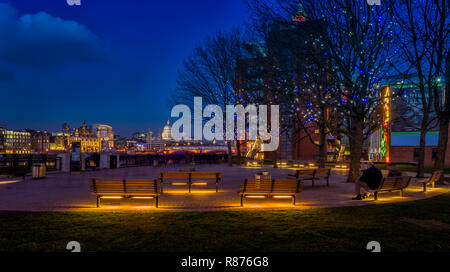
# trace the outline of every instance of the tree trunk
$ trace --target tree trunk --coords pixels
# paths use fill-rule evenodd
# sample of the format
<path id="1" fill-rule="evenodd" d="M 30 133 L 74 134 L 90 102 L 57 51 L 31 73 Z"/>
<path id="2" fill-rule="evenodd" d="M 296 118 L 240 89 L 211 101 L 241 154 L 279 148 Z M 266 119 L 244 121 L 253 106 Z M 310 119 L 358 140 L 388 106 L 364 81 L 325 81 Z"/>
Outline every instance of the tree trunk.
<path id="1" fill-rule="evenodd" d="M 439 129 L 439 138 L 436 155 L 435 162 L 435 170 L 444 170 L 446 153 L 448 141 L 449 120 L 449 116 L 445 116 L 445 117 L 440 118 Z"/>
<path id="2" fill-rule="evenodd" d="M 237 151 L 236 149 L 237 154 L 238 164 L 239 166 L 241 163 L 241 144 L 240 140 L 237 140 L 236 138 L 236 147 Z"/>
<path id="3" fill-rule="evenodd" d="M 360 174 L 359 172 L 360 168 L 360 160 L 362 155 L 363 141 L 364 138 L 362 129 L 363 125 L 363 121 L 358 119 L 353 119 L 351 124 L 350 131 L 351 135 L 350 148 L 350 168 L 348 177 L 347 182 L 355 182 L 359 178 Z"/>
<path id="4" fill-rule="evenodd" d="M 277 168 L 277 150 L 274 150 L 272 154 L 273 154 L 273 167 L 276 168 Z"/>
<path id="5" fill-rule="evenodd" d="M 228 153 L 228 166 L 232 166 L 232 152 L 231 145 L 231 141 L 227 141 Z"/>
<path id="6" fill-rule="evenodd" d="M 450 118 L 450 90 L 448 82 L 450 82 L 450 54 L 448 54 L 446 60 L 445 82 L 445 86 L 443 89 L 444 95 L 443 93 L 444 99 L 440 114 L 438 115 L 439 119 L 439 139 L 437 148 L 438 148 L 436 155 L 435 164 L 435 170 L 444 170 L 445 166 L 445 159 L 447 154 L 446 153 L 448 142 L 448 134 Z M 443 178 L 442 179 L 438 182 L 442 182 Z"/>
<path id="7" fill-rule="evenodd" d="M 426 139 L 427 127 L 423 124 L 426 123 L 425 117 L 424 115 L 424 120 L 422 123 L 422 125 L 420 133 L 419 154 L 416 177 L 424 177 L 424 172 L 425 154 L 425 145 Z"/>
<path id="8" fill-rule="evenodd" d="M 320 149 L 319 158 L 319 168 L 324 168 L 325 166 L 326 157 L 327 153 L 327 149 L 326 136 L 325 129 L 321 127 L 320 130 L 320 138 L 319 151 Z"/>

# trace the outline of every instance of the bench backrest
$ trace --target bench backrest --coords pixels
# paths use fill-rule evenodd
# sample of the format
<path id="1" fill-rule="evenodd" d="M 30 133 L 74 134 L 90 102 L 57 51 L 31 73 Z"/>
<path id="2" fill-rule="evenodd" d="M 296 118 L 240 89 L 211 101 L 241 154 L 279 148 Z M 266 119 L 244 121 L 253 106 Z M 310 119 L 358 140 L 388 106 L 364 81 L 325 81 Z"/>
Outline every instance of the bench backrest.
<path id="1" fill-rule="evenodd" d="M 313 177 L 315 175 L 315 171 L 317 170 L 313 169 L 306 169 L 304 170 L 296 170 L 296 177 L 298 178 L 302 176 L 309 176 Z"/>
<path id="2" fill-rule="evenodd" d="M 192 179 L 201 178 L 205 179 L 212 178 L 217 179 L 215 178 L 221 179 L 221 172 L 191 172 L 191 177 Z"/>
<path id="3" fill-rule="evenodd" d="M 270 179 L 272 180 L 266 179 L 259 180 L 251 179 L 244 179 L 241 183 L 241 188 L 240 192 L 248 194 L 274 194 L 289 195 L 293 195 L 301 191 L 301 185 L 300 180 L 292 179 Z"/>
<path id="4" fill-rule="evenodd" d="M 158 177 L 161 179 L 188 179 L 191 172 L 159 172 Z"/>
<path id="5" fill-rule="evenodd" d="M 434 171 L 432 174 L 428 183 L 438 182 L 441 178 L 443 174 L 443 171 L 441 170 L 439 171 Z"/>
<path id="6" fill-rule="evenodd" d="M 137 195 L 141 196 L 150 195 L 158 195 L 159 190 L 159 186 L 157 180 L 153 179 L 137 179 L 129 178 L 125 179 L 103 178 L 90 178 L 90 187 L 91 193 L 95 195 L 110 196 Z"/>
<path id="7" fill-rule="evenodd" d="M 330 174 L 331 169 L 327 168 L 318 168 L 317 170 L 316 168 L 315 175 L 315 176 L 320 175 L 325 175 L 329 176 Z"/>
<path id="8" fill-rule="evenodd" d="M 193 179 L 202 178 L 206 179 L 211 178 L 217 179 L 216 178 L 222 179 L 221 178 L 221 172 L 199 172 L 195 171 L 193 172 L 159 172 L 158 176 L 160 180 L 161 179 L 189 179 L 189 177 Z"/>
<path id="9" fill-rule="evenodd" d="M 397 177 L 387 177 L 383 178 L 378 190 L 383 190 L 387 191 L 392 190 L 397 190 L 406 188 L 409 184 L 411 179 L 411 177 L 407 176 L 399 176 Z"/>

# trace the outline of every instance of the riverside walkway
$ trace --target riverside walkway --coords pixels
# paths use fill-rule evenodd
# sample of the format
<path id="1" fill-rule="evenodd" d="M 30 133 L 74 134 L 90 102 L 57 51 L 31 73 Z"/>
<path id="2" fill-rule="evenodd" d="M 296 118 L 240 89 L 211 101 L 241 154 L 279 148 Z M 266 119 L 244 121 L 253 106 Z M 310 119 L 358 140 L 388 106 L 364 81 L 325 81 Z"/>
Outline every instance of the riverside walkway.
<path id="1" fill-rule="evenodd" d="M 326 187 L 325 181 L 317 181 L 313 189 L 310 181 L 305 181 L 302 193 L 298 195 L 296 206 L 292 206 L 289 199 L 247 199 L 245 207 L 240 207 L 239 190 L 242 178 L 252 178 L 256 172 L 267 171 L 275 178 L 286 178 L 288 173 L 293 173 L 295 169 L 287 168 L 279 168 L 275 169 L 270 166 L 266 166 L 262 168 L 249 168 L 236 166 L 230 167 L 224 164 L 212 165 L 181 166 L 177 167 L 155 167 L 147 166 L 130 168 L 112 169 L 84 172 L 79 174 L 57 173 L 48 175 L 45 179 L 35 180 L 28 176 L 24 181 L 13 183 L 0 184 L 0 211 L 152 211 L 178 211 L 182 210 L 193 211 L 259 209 L 304 209 L 326 207 L 353 206 L 390 203 L 422 199 L 431 197 L 448 192 L 450 186 L 448 185 L 431 188 L 424 193 L 421 185 L 413 178 L 410 185 L 405 191 L 404 198 L 400 197 L 398 192 L 384 192 L 379 194 L 379 201 L 373 201 L 373 197 L 359 202 L 351 199 L 354 194 L 353 183 L 345 183 L 348 171 L 333 169 L 330 178 L 330 187 Z M 100 178 L 156 178 L 159 171 L 174 171 L 194 167 L 198 171 L 218 171 L 223 173 L 223 179 L 219 187 L 219 193 L 216 193 L 213 187 L 194 186 L 192 192 L 188 193 L 186 187 L 179 186 L 165 187 L 157 210 L 153 205 L 152 200 L 102 200 L 102 208 L 96 208 L 96 198 L 89 193 L 89 178 L 93 177 Z"/>

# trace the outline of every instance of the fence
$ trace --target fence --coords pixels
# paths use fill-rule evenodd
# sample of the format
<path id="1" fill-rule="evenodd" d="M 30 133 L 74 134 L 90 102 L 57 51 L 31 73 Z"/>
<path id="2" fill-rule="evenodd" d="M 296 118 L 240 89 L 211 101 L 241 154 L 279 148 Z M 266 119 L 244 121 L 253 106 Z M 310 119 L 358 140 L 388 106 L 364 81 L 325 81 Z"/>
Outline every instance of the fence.
<path id="1" fill-rule="evenodd" d="M 42 163 L 46 165 L 48 172 L 57 171 L 61 171 L 61 158 L 58 158 L 57 155 L 51 154 L 31 155 L 19 155 L 16 154 L 12 155 L 0 155 L 0 175 L 17 176 L 22 176 L 26 174 L 31 172 L 32 165 L 38 163 Z"/>

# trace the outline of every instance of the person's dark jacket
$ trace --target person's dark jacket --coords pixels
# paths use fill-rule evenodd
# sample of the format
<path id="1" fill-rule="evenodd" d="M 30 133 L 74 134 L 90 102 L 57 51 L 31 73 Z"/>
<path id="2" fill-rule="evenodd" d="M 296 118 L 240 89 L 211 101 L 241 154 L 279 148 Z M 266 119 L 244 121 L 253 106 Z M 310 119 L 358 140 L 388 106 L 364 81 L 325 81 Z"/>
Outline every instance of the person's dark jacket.
<path id="1" fill-rule="evenodd" d="M 366 183 L 370 189 L 374 190 L 378 188 L 381 182 L 382 178 L 383 178 L 382 173 L 379 169 L 374 166 L 371 166 L 371 167 L 363 171 L 363 173 L 360 178 L 360 181 Z"/>

